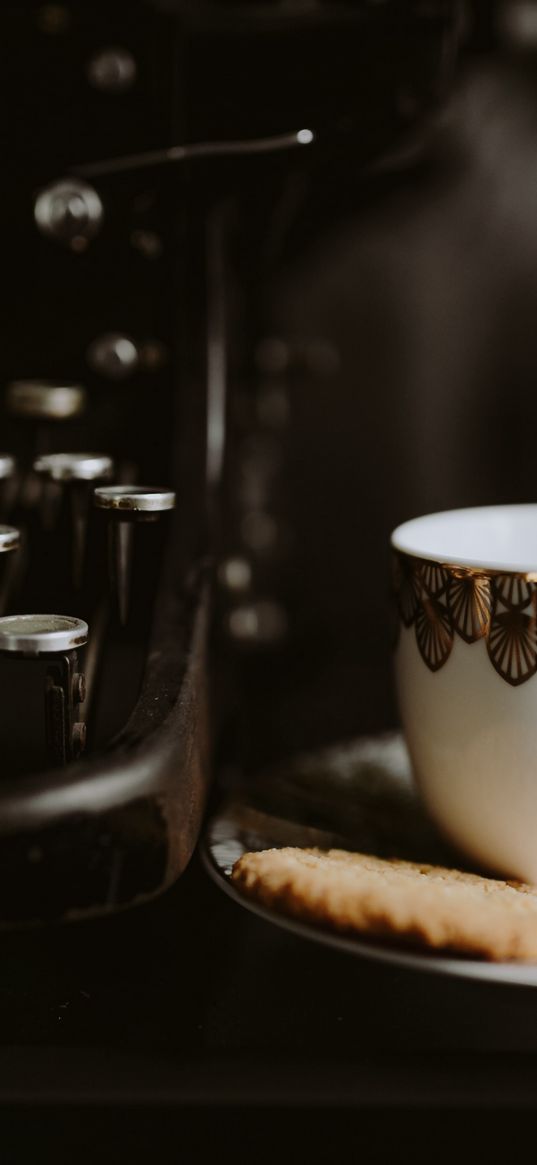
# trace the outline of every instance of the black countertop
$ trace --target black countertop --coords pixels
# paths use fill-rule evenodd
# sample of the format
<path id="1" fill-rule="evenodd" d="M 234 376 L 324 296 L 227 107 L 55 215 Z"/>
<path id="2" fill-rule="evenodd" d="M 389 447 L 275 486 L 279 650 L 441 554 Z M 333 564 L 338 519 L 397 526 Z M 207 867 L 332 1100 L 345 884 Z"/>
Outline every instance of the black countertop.
<path id="1" fill-rule="evenodd" d="M 196 856 L 180 882 L 158 901 L 108 920 L 2 936 L 0 1109 L 6 1160 L 25 1159 L 36 1149 L 54 1148 L 54 1159 L 135 1159 L 151 1150 L 158 1161 L 171 1137 L 182 1146 L 181 1160 L 198 1161 L 203 1150 L 231 1160 L 247 1150 L 259 1161 L 290 1158 L 301 1152 L 367 1147 L 366 1160 L 426 1160 L 425 1123 L 443 1129 L 434 1160 L 460 1149 L 460 1122 L 470 1119 L 482 1148 L 491 1141 L 509 1146 L 537 1107 L 537 995 L 533 989 L 486 985 L 414 973 L 372 963 L 310 943 L 258 919 L 229 900 L 210 882 Z"/>

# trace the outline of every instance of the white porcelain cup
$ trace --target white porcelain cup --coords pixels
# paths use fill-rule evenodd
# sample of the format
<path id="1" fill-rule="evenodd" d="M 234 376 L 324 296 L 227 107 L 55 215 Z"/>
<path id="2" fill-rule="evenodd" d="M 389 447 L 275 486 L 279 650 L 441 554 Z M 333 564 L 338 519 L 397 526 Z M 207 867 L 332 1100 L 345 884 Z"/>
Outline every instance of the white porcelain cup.
<path id="1" fill-rule="evenodd" d="M 433 818 L 447 835 L 463 852 L 487 867 L 505 875 L 537 883 L 537 505 L 515 505 L 449 511 L 414 519 L 395 529 L 391 539 L 400 627 L 395 660 L 399 708 L 415 776 Z"/>

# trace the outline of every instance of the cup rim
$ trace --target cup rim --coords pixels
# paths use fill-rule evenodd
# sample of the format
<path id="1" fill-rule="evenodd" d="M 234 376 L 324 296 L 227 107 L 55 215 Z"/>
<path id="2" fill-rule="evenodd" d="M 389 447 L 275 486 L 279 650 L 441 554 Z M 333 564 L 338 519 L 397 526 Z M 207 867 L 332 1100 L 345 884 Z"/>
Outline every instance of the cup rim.
<path id="1" fill-rule="evenodd" d="M 410 558 L 439 565 L 449 569 L 462 569 L 469 572 L 494 575 L 500 574 L 521 577 L 528 581 L 537 582 L 537 550 L 534 558 L 512 560 L 507 561 L 493 555 L 471 555 L 444 552 L 424 548 L 423 542 L 419 544 L 418 531 L 436 520 L 447 523 L 456 516 L 463 515 L 475 521 L 486 515 L 504 517 L 522 512 L 527 516 L 530 512 L 534 513 L 537 532 L 537 503 L 510 504 L 464 507 L 419 515 L 400 524 L 390 534 L 390 544 L 393 550 Z"/>

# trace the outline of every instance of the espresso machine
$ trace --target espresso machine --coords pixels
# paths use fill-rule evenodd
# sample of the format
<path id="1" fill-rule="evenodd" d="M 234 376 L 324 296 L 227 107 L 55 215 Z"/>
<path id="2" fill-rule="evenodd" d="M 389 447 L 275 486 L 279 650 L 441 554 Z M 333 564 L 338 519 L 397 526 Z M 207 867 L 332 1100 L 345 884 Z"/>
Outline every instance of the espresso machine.
<path id="1" fill-rule="evenodd" d="M 340 431 L 356 432 L 356 454 L 382 431 L 381 407 L 368 438 L 363 427 L 372 407 L 360 404 L 360 378 L 343 392 L 338 326 L 346 310 L 335 284 L 328 314 L 314 295 L 324 246 L 341 256 L 351 216 L 367 221 L 388 190 L 411 191 L 412 175 L 432 167 L 426 148 L 451 89 L 461 50 L 482 52 L 490 35 L 491 11 L 444 0 L 230 3 L 202 0 L 140 0 L 128 8 L 40 3 L 6 8 L 2 56 L 4 321 L 1 364 L 0 694 L 0 844 L 2 855 L 0 922 L 9 926 L 112 912 L 156 895 L 181 875 L 196 845 L 214 769 L 250 771 L 293 750 L 388 722 L 392 715 L 385 647 L 371 643 L 378 609 L 354 587 L 377 558 L 384 517 L 369 523 L 365 559 L 353 547 L 364 513 L 383 505 L 374 470 L 352 500 L 340 474 L 341 460 L 353 456 Z M 366 635 L 369 680 L 356 713 L 356 643 Z M 374 300 L 365 254 L 359 296 L 367 335 L 367 304 Z M 371 327 L 382 351 L 378 322 Z"/>

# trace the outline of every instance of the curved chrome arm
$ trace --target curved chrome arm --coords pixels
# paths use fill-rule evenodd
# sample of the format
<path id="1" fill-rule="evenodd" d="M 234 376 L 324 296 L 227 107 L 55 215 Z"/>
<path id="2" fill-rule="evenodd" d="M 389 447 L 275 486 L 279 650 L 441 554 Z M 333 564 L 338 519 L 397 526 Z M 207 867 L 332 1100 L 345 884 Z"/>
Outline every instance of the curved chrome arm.
<path id="1" fill-rule="evenodd" d="M 174 146 L 168 148 L 149 151 L 140 154 L 77 165 L 71 168 L 71 173 L 89 178 L 163 164 L 224 156 L 254 155 L 292 149 L 313 143 L 316 134 L 310 129 L 304 128 L 296 131 L 264 138 L 228 141 L 205 142 Z"/>

